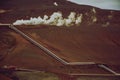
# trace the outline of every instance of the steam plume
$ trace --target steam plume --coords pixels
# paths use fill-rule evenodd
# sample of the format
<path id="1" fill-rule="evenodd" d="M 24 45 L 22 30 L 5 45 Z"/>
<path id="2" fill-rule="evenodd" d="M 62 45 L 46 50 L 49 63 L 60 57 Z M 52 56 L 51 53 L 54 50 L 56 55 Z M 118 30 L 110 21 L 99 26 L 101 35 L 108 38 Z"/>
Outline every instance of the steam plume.
<path id="1" fill-rule="evenodd" d="M 28 20 L 22 20 L 24 19 L 18 20 L 17 20 L 12 24 L 17 25 L 48 25 L 63 26 L 69 26 L 67 27 L 75 25 L 80 25 L 81 24 L 83 15 L 81 14 L 76 14 L 75 12 L 71 12 L 68 16 L 67 18 L 63 18 L 63 16 L 61 12 L 54 12 L 50 17 L 46 15 L 45 14 L 43 18 L 40 17 L 40 16 L 36 18 L 32 18 L 32 17 Z"/>

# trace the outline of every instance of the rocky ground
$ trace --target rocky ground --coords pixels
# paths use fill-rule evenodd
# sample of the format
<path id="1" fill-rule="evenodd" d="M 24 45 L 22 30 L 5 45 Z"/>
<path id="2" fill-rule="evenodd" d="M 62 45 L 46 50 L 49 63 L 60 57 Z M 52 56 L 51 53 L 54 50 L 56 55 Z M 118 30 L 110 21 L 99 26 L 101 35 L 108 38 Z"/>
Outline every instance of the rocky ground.
<path id="1" fill-rule="evenodd" d="M 97 8 L 91 6 L 79 5 L 69 2 L 65 0 L 10 0 L 1 0 L 0 5 L 0 23 L 12 23 L 19 19 L 30 19 L 30 17 L 35 17 L 42 16 L 46 14 L 49 16 L 54 12 L 56 11 L 60 11 L 63 13 L 63 17 L 67 17 L 70 12 L 73 11 L 77 13 L 78 14 L 82 14 L 83 18 L 81 24 L 78 26 L 74 26 L 74 25 L 69 27 L 63 26 L 59 27 L 53 26 L 40 25 L 34 26 L 33 25 L 29 26 L 21 25 L 23 26 L 14 26 L 16 27 L 22 31 L 30 37 L 50 50 L 62 59 L 68 62 L 80 62 L 93 61 L 98 64 L 104 64 L 110 67 L 115 71 L 120 74 L 120 61 L 119 57 L 120 55 L 120 26 L 119 28 L 120 22 L 120 11 L 110 10 L 104 10 Z M 61 63 L 52 57 L 48 55 L 42 50 L 34 45 L 34 44 L 27 40 L 22 36 L 14 31 L 8 28 L 8 26 L 0 26 L 0 46 L 0 60 L 0 68 L 7 65 L 10 66 L 14 66 L 18 68 L 29 69 L 37 70 L 41 71 L 41 70 L 46 72 L 19 72 L 13 73 L 21 80 L 61 80 L 74 80 L 119 80 L 120 78 L 119 76 L 111 75 L 113 76 L 80 76 L 78 77 L 68 76 L 68 74 L 73 73 L 93 73 L 97 74 L 102 73 L 100 72 L 107 74 L 108 72 L 107 71 L 96 68 L 96 64 L 95 66 L 79 67 L 81 66 L 69 66 L 61 64 Z M 3 75 L 0 75 L 0 80 L 11 80 Z M 55 2 L 59 5 L 58 6 L 54 5 L 54 1 Z"/>

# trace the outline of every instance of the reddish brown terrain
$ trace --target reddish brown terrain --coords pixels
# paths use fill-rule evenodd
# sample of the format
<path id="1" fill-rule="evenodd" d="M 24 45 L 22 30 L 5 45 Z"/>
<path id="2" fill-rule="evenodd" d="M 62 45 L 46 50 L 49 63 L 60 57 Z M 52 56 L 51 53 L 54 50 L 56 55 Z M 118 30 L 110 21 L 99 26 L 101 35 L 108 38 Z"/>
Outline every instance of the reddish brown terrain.
<path id="1" fill-rule="evenodd" d="M 11 24 L 12 23 L 18 19 L 28 19 L 31 17 L 36 17 L 41 16 L 45 14 L 50 15 L 55 11 L 61 11 L 65 17 L 72 11 L 74 11 L 77 13 L 81 13 L 84 15 L 82 24 L 79 26 L 73 26 L 69 27 L 63 26 L 59 27 L 53 26 L 40 25 L 34 26 L 27 26 L 23 25 L 19 26 L 12 26 L 18 29 L 16 31 L 14 28 L 10 28 L 10 25 L 5 26 L 3 25 L 0 26 L 0 67 L 3 68 L 3 66 L 14 66 L 18 68 L 16 69 L 26 69 L 42 71 L 54 73 L 58 75 L 63 80 L 73 80 L 82 75 L 87 76 L 93 75 L 96 76 L 114 76 L 119 77 L 120 73 L 120 39 L 120 26 L 119 28 L 120 22 L 120 11 L 103 10 L 96 8 L 95 8 L 97 13 L 95 15 L 91 10 L 94 8 L 90 6 L 78 5 L 74 4 L 64 0 L 56 0 L 55 1 L 59 3 L 60 6 L 57 7 L 53 6 L 53 4 L 54 0 L 50 0 L 52 1 L 45 0 L 41 0 L 41 2 L 38 0 L 34 0 L 36 1 L 29 0 L 29 4 L 28 5 L 28 0 L 23 1 L 23 0 L 18 1 L 14 0 L 9 1 L 5 0 L 0 3 L 1 4 L 0 9 L 6 11 L 0 13 L 0 23 L 4 24 L 7 23 Z M 92 20 L 93 15 L 94 16 L 98 19 L 97 22 L 93 23 Z M 89 14 L 90 15 L 85 15 L 85 13 Z M 109 16 L 113 16 L 110 19 Z M 63 3 L 65 4 L 67 5 L 63 5 Z M 25 34 L 20 34 L 23 33 Z M 32 39 L 33 41 L 30 40 Z"/>

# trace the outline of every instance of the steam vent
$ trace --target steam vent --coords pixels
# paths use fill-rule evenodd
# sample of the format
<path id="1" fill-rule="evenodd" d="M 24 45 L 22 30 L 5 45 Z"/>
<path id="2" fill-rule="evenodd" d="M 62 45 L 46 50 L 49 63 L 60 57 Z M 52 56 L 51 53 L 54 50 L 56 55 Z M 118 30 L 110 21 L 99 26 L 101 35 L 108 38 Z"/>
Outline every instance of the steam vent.
<path id="1" fill-rule="evenodd" d="M 0 3 L 0 80 L 120 80 L 120 10 L 103 9 L 87 5 L 82 5 L 74 3 L 69 0 L 1 0 Z"/>

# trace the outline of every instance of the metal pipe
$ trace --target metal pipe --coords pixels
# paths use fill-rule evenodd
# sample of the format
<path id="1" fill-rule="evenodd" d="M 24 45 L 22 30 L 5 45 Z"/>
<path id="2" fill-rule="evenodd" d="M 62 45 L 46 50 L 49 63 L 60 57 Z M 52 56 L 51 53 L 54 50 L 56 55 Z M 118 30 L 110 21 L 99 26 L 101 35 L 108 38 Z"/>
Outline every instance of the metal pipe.
<path id="1" fill-rule="evenodd" d="M 49 50 L 34 40 L 28 36 L 18 29 L 12 25 L 11 25 L 8 27 L 15 31 L 21 35 L 26 39 L 28 40 L 35 45 L 46 52 L 46 53 L 50 55 L 59 61 L 64 64 L 66 64 L 66 60 L 65 62 L 64 60 L 60 58 Z"/>
<path id="2" fill-rule="evenodd" d="M 15 27 L 13 26 L 15 25 L 9 25 L 9 29 L 10 28 L 20 34 L 26 39 L 31 42 L 31 43 L 35 45 L 46 52 L 48 54 L 60 62 L 65 65 L 93 65 L 97 63 L 94 62 L 72 62 L 70 63 L 64 60 L 56 55 L 48 49 L 43 46 L 36 41 L 31 38 L 21 31 Z"/>
<path id="3" fill-rule="evenodd" d="M 111 69 L 106 66 L 102 64 L 97 65 L 101 68 L 102 68 L 114 74 L 115 75 L 119 74 L 117 73 Z"/>
<path id="4" fill-rule="evenodd" d="M 84 74 L 80 73 L 82 74 L 76 73 L 72 73 L 67 75 L 74 76 L 115 76 L 117 75 L 109 74 L 93 74 L 95 73 Z"/>
<path id="5" fill-rule="evenodd" d="M 0 24 L 0 26 L 10 26 L 12 24 Z"/>
<path id="6" fill-rule="evenodd" d="M 67 65 L 95 65 L 97 63 L 93 62 L 72 62 L 68 63 L 67 61 Z"/>
<path id="7" fill-rule="evenodd" d="M 43 46 L 36 41 L 31 38 L 27 35 L 15 27 L 13 26 L 15 25 L 9 24 L 0 24 L 0 26 L 9 26 L 9 28 L 15 31 L 21 35 L 22 36 L 33 44 L 35 45 L 46 52 L 48 54 L 54 58 L 58 61 L 65 65 L 96 65 L 96 63 L 94 62 L 68 62 L 64 60 L 58 56 L 56 55 L 48 49 Z M 77 75 L 85 76 L 83 75 L 88 76 L 93 76 L 91 75 L 96 76 L 101 76 L 99 75 L 108 76 L 114 74 L 115 75 L 120 76 L 120 74 L 117 73 L 111 69 L 106 66 L 102 64 L 99 64 L 101 65 L 97 65 L 100 67 L 112 73 L 112 74 L 76 74 L 72 73 L 74 74 L 70 74 L 68 75 L 72 75 L 76 76 L 74 75 L 79 76 Z M 30 71 L 35 71 L 33 70 L 23 69 L 21 70 Z"/>

